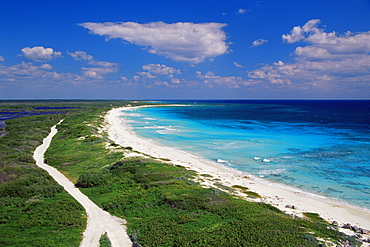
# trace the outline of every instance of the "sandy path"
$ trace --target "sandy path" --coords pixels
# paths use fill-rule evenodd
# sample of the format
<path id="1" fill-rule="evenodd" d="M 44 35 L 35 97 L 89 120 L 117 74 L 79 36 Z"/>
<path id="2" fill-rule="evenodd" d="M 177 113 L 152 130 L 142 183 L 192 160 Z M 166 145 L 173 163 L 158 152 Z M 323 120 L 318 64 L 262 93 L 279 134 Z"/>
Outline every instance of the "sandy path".
<path id="1" fill-rule="evenodd" d="M 82 247 L 90 247 L 99 246 L 99 241 L 102 234 L 107 233 L 113 247 L 133 246 L 126 232 L 126 228 L 124 225 L 125 221 L 108 213 L 100 208 L 95 204 L 77 188 L 76 188 L 72 182 L 56 169 L 44 163 L 44 154 L 50 144 L 52 138 L 57 132 L 56 126 L 53 126 L 49 135 L 43 140 L 43 144 L 36 148 L 33 156 L 36 161 L 36 164 L 41 168 L 47 171 L 54 179 L 58 183 L 84 207 L 88 216 L 88 222 L 87 227 L 83 235 L 83 239 L 80 245 Z"/>

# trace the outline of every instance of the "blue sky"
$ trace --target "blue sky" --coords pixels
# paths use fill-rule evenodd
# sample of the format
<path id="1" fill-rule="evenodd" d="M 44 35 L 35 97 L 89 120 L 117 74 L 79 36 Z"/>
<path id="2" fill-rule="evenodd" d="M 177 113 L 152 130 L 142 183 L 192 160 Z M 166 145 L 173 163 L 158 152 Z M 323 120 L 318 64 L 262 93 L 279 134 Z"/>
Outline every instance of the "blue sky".
<path id="1" fill-rule="evenodd" d="M 113 0 L 98 1 L 0 0 L 0 99 L 242 99 L 370 99 L 370 0 L 302 0 L 298 1 L 288 0 L 281 1 L 263 0 L 198 0 L 166 1 Z"/>

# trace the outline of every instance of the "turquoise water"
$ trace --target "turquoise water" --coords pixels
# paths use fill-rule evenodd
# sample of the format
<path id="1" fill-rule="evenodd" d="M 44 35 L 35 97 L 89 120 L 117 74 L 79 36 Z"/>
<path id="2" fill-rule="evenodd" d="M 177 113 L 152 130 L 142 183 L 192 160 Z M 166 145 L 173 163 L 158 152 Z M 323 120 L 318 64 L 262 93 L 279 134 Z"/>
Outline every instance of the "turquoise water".
<path id="1" fill-rule="evenodd" d="M 252 102 L 248 101 L 232 102 L 194 102 L 180 102 L 188 106 L 155 107 L 139 108 L 132 111 L 125 117 L 138 135 L 147 138 L 154 139 L 162 144 L 198 154 L 205 158 L 236 169 L 283 184 L 295 187 L 305 191 L 334 198 L 370 209 L 370 154 L 369 149 L 370 139 L 369 102 L 338 102 L 336 106 L 333 102 L 327 104 L 315 102 L 311 104 L 304 102 Z"/>

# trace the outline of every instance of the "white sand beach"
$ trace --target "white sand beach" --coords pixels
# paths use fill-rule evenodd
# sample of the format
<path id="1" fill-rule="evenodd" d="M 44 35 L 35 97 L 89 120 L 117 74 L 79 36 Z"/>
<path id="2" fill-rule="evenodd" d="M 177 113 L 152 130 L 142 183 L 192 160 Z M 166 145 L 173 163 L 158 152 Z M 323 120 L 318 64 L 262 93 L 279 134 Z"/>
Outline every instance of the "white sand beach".
<path id="1" fill-rule="evenodd" d="M 252 176 L 246 173 L 221 166 L 221 165 L 175 148 L 168 147 L 161 145 L 154 140 L 142 138 L 135 134 L 120 116 L 130 113 L 131 107 L 115 108 L 107 113 L 106 118 L 106 126 L 111 140 L 124 147 L 131 147 L 136 151 L 158 158 L 167 159 L 171 160 L 170 163 L 183 166 L 196 171 L 200 174 L 208 174 L 219 179 L 219 182 L 227 186 L 239 185 L 247 187 L 252 191 L 256 192 L 263 197 L 257 200 L 270 204 L 289 214 L 301 216 L 303 212 L 317 213 L 328 222 L 337 221 L 340 226 L 347 223 L 366 229 L 370 229 L 370 213 L 368 210 L 346 204 L 341 202 L 307 193 L 291 188 Z"/>

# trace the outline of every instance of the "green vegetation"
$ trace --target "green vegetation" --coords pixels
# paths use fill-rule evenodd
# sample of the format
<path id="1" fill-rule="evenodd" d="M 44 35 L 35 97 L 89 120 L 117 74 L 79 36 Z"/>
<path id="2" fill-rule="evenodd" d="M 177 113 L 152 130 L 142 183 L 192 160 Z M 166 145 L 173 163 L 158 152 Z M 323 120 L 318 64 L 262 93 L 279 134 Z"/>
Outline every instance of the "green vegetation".
<path id="1" fill-rule="evenodd" d="M 72 199 L 66 192 L 62 192 L 56 193 L 53 197 L 40 199 L 34 198 L 19 206 L 9 206 L 1 207 L 0 213 L 1 217 L 0 219 L 1 223 L 0 228 L 1 235 L 0 246 L 78 246 L 81 239 L 81 234 L 86 226 L 86 218 L 85 213 L 81 205 Z"/>
<path id="2" fill-rule="evenodd" d="M 232 188 L 245 194 L 249 197 L 252 198 L 261 198 L 261 196 L 257 193 L 249 190 L 249 188 L 242 186 L 238 185 L 234 185 L 233 187 L 232 185 Z"/>
<path id="3" fill-rule="evenodd" d="M 106 233 L 102 235 L 99 242 L 100 243 L 100 247 L 111 247 L 111 243 Z"/>
<path id="4" fill-rule="evenodd" d="M 307 212 L 302 214 L 304 215 L 304 216 L 312 221 L 322 223 L 327 224 L 328 222 L 324 220 L 324 219 L 320 217 L 320 215 L 316 213 L 311 213 Z"/>
<path id="5" fill-rule="evenodd" d="M 110 108 L 110 102 L 77 102 L 47 101 L 0 101 L 0 112 L 15 112 L 19 116 L 24 115 L 24 111 L 48 115 L 39 115 L 20 117 L 6 121 L 6 127 L 7 135 L 0 137 L 0 246 L 78 246 L 82 238 L 82 233 L 86 226 L 86 217 L 84 209 L 59 185 L 49 176 L 47 172 L 37 167 L 33 158 L 33 153 L 37 146 L 41 145 L 43 139 L 50 133 L 50 128 L 61 120 L 71 118 L 84 112 L 101 112 Z M 77 107 L 64 109 L 34 109 L 34 107 Z M 51 110 L 54 114 L 48 114 Z"/>
<path id="6" fill-rule="evenodd" d="M 46 155 L 48 163 L 60 169 L 79 185 L 81 190 L 100 207 L 119 217 L 125 218 L 128 223 L 128 233 L 137 246 L 316 246 L 322 239 L 337 244 L 341 241 L 351 240 L 352 245 L 356 246 L 355 240 L 340 233 L 327 224 L 318 223 L 309 219 L 296 219 L 267 204 L 244 201 L 227 192 L 237 190 L 254 197 L 260 197 L 257 193 L 251 192 L 248 188 L 236 185 L 231 188 L 216 182 L 212 188 L 204 188 L 195 182 L 202 178 L 211 177 L 203 174 L 199 175 L 184 167 L 163 163 L 164 160 L 149 158 L 124 158 L 124 153 L 132 150 L 111 143 L 103 132 L 98 130 L 102 120 L 100 116 L 91 114 L 78 116 L 72 119 L 66 119 L 58 128 L 59 132 L 54 139 Z M 92 135 L 101 139 L 90 142 Z"/>
<path id="7" fill-rule="evenodd" d="M 66 193 L 42 170 L 36 167 L 32 158 L 33 151 L 49 132 L 51 126 L 64 119 L 57 127 L 58 131 L 45 155 L 47 163 L 57 168 L 69 177 L 81 190 L 100 207 L 119 217 L 127 219 L 129 235 L 137 246 L 317 246 L 323 240 L 337 244 L 349 240 L 353 247 L 359 244 L 353 239 L 340 233 L 327 224 L 309 219 L 296 219 L 267 204 L 245 201 L 228 192 L 237 190 L 247 194 L 252 192 L 248 188 L 236 185 L 229 188 L 214 180 L 214 188 L 204 188 L 195 182 L 212 176 L 200 175 L 184 167 L 168 164 L 166 160 L 143 158 L 124 158 L 125 153 L 133 151 L 131 147 L 122 147 L 110 142 L 102 128 L 103 117 L 111 107 L 124 105 L 124 102 L 89 102 L 75 103 L 69 102 L 68 106 L 83 106 L 83 108 L 67 109 L 64 114 L 35 116 L 16 119 L 7 122 L 9 134 L 1 138 L 0 156 L 5 158 L 6 162 L 2 164 L 0 182 L 1 203 L 0 245 L 9 246 L 78 246 L 86 223 L 86 217 L 81 206 Z M 104 234 L 100 241 L 101 246 L 110 246 L 109 239 Z"/>
<path id="8" fill-rule="evenodd" d="M 267 204 L 250 202 L 235 197 L 217 189 L 205 189 L 191 181 L 197 175 L 182 167 L 174 166 L 156 161 L 134 158 L 117 162 L 112 165 L 102 169 L 101 173 L 104 177 L 105 183 L 101 185 L 82 189 L 93 201 L 106 210 L 118 216 L 127 218 L 129 234 L 138 246 L 314 246 L 313 241 L 317 238 L 329 240 L 335 242 L 346 237 L 332 229 L 329 225 L 302 219 L 295 219 L 290 216 Z"/>

